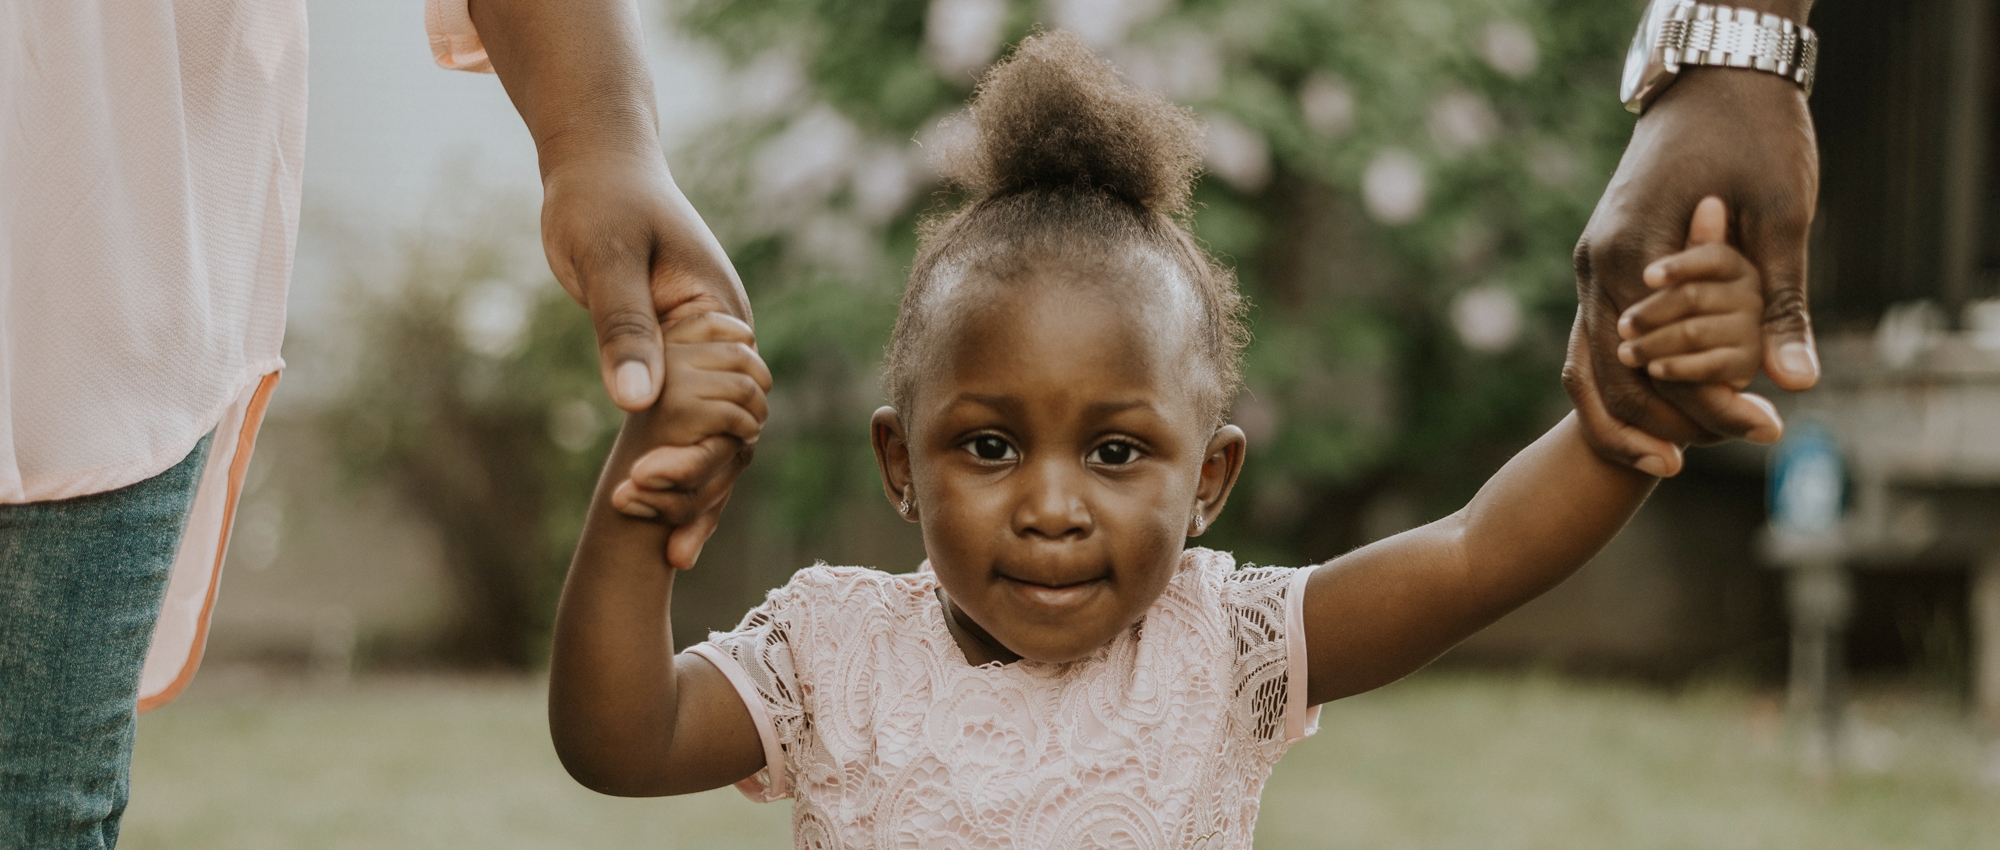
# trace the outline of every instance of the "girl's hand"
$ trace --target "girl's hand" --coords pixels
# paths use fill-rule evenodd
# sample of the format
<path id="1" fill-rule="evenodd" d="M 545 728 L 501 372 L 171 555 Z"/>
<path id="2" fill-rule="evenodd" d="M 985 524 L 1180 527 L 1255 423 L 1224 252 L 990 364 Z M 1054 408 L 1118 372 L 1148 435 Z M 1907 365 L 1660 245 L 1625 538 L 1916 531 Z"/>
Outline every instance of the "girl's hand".
<path id="1" fill-rule="evenodd" d="M 1747 387 L 1764 362 L 1763 289 L 1757 269 L 1727 242 L 1727 212 L 1721 199 L 1710 196 L 1699 202 L 1690 225 L 1686 250 L 1657 260 L 1646 268 L 1642 279 L 1656 291 L 1624 312 L 1616 326 L 1622 341 L 1617 352 L 1620 362 L 1631 368 L 1642 368 L 1655 380 L 1714 386 L 1710 391 L 1722 396 Z M 1773 442 L 1782 434 L 1782 424 L 1767 400 L 1747 394 L 1743 398 L 1756 402 L 1769 417 L 1746 436 L 1753 442 Z"/>
<path id="2" fill-rule="evenodd" d="M 616 486 L 610 499 L 613 507 L 630 517 L 658 520 L 675 529 L 668 542 L 668 562 L 676 568 L 690 568 L 717 521 L 738 471 L 747 463 L 768 413 L 766 397 L 772 376 L 755 350 L 755 336 L 746 324 L 724 313 L 704 313 L 673 323 L 664 329 L 666 380 L 659 401 L 652 409 L 631 415 L 632 424 L 648 445 L 658 446 L 634 462 L 627 479 Z"/>

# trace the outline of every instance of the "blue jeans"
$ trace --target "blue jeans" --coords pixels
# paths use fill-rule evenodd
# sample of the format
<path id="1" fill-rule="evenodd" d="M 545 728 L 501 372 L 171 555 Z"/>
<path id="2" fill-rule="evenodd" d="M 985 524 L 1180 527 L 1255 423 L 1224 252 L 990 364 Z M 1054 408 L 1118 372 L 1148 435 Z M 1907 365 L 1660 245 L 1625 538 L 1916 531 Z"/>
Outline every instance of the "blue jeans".
<path id="1" fill-rule="evenodd" d="M 0 506 L 0 849 L 66 850 L 114 847 L 128 795 L 140 673 L 211 441 L 205 436 L 185 460 L 158 476 L 118 490 L 66 500 Z"/>

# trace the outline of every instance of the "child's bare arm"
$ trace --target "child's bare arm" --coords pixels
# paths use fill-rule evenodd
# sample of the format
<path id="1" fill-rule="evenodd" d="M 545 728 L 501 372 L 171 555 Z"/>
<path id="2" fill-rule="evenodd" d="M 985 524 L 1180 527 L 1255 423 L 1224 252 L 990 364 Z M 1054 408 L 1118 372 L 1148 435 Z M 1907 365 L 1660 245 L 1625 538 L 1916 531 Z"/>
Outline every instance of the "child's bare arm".
<path id="1" fill-rule="evenodd" d="M 1304 607 L 1308 660 L 1308 701 L 1315 704 L 1374 689 L 1414 672 L 1462 640 L 1568 577 L 1618 533 L 1658 479 L 1603 460 L 1584 440 L 1574 413 L 1507 463 L 1463 509 L 1443 519 L 1358 549 L 1319 567 L 1307 583 Z"/>
<path id="2" fill-rule="evenodd" d="M 746 419 L 759 426 L 769 377 L 751 349 L 749 327 L 718 315 L 690 319 L 666 329 L 667 363 L 704 364 L 717 380 L 671 370 L 660 404 L 652 410 L 629 415 L 597 487 L 557 613 L 551 663 L 549 718 L 555 750 L 574 779 L 596 791 L 624 796 L 654 796 L 702 791 L 735 782 L 755 772 L 765 762 L 760 740 L 747 709 L 720 671 L 699 657 L 674 654 L 669 615 L 674 572 L 666 557 L 671 527 L 713 516 L 707 508 L 732 476 L 718 474 L 748 460 L 740 432 Z M 628 469 L 650 448 L 690 434 L 708 434 L 665 455 L 657 473 L 673 485 L 667 496 L 647 509 L 660 515 L 650 520 L 624 515 L 611 505 L 613 491 L 628 481 Z M 716 398 L 743 395 L 742 382 L 721 379 L 731 374 L 752 376 L 754 398 Z"/>
<path id="3" fill-rule="evenodd" d="M 1564 580 L 1609 542 L 1641 504 L 1657 479 L 1604 460 L 1589 447 L 1574 413 L 1507 463 L 1459 513 L 1365 547 L 1322 566 L 1308 581 L 1304 606 L 1309 671 L 1308 699 L 1314 704 L 1376 688 L 1413 672 L 1481 628 Z M 1762 296 L 1755 270 L 1724 242 L 1726 220 L 1719 200 L 1707 199 L 1698 208 L 1690 229 L 1689 250 L 1660 260 L 1647 270 L 1648 282 L 1664 289 L 1630 310 L 1623 321 L 1634 368 L 1645 366 L 1656 379 L 1695 381 L 1720 388 L 1745 386 L 1761 361 Z M 1782 426 L 1770 409 L 1770 426 L 1757 436 L 1774 440 Z"/>

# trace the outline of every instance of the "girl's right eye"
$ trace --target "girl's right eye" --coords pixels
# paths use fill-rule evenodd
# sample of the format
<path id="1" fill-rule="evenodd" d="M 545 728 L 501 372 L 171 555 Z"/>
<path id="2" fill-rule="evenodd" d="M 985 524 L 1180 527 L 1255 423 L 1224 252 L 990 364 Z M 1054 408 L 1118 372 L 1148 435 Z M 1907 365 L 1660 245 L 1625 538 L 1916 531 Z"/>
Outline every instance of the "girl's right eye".
<path id="1" fill-rule="evenodd" d="M 992 435 L 981 435 L 970 440 L 966 445 L 967 449 L 979 459 L 985 461 L 998 461 L 1009 460 L 1014 457 L 1014 448 L 1000 437 Z"/>

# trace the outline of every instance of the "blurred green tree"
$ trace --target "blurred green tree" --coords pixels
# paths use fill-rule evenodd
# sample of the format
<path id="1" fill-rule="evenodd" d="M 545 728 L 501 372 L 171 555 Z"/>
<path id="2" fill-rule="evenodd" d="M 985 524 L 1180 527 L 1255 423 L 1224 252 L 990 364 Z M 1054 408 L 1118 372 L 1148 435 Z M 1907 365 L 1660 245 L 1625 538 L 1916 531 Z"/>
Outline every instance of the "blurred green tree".
<path id="1" fill-rule="evenodd" d="M 451 618 L 435 651 L 448 661 L 471 666 L 530 667 L 543 660 L 556 597 L 619 413 L 599 385 L 591 320 L 541 270 L 523 279 L 520 245 L 534 245 L 531 234 L 476 219 L 453 231 L 412 234 L 395 254 L 399 265 L 389 285 L 370 285 L 357 276 L 348 291 L 354 372 L 321 418 L 349 471 L 359 479 L 385 481 L 437 534 L 452 593 Z"/>

